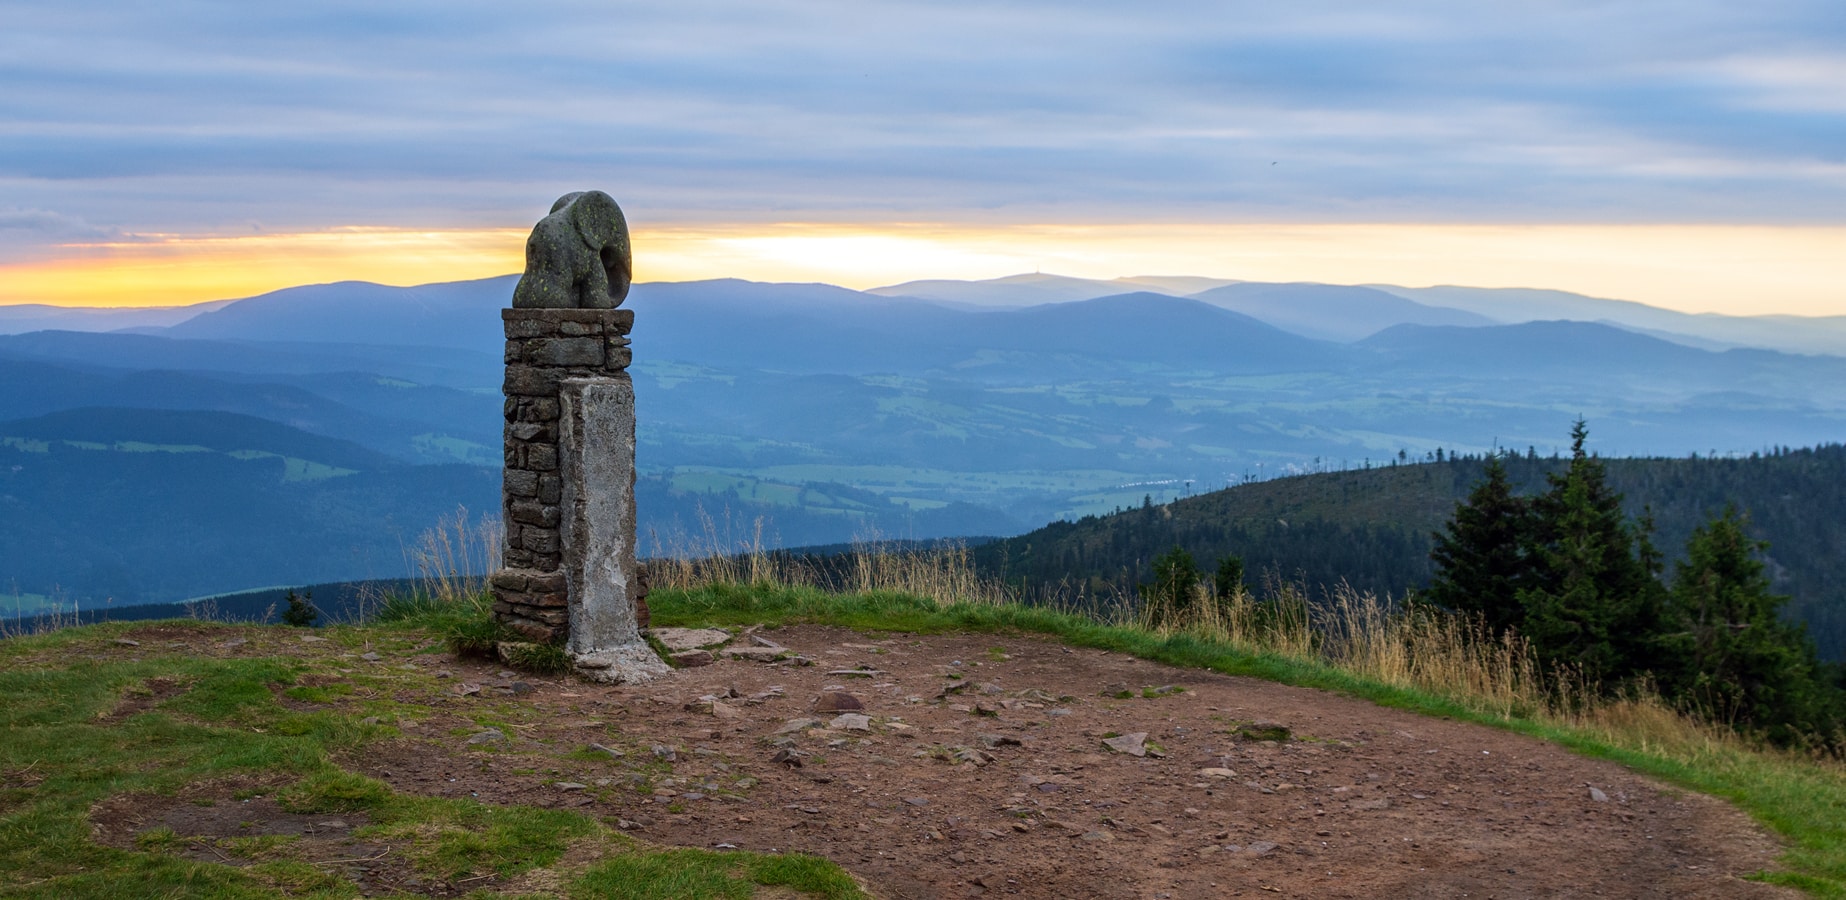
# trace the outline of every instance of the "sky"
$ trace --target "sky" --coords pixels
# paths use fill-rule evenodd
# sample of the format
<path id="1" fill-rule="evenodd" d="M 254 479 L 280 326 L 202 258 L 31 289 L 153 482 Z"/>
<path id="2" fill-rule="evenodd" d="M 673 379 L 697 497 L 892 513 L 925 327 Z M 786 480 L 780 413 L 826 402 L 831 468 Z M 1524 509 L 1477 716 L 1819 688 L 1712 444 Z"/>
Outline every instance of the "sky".
<path id="1" fill-rule="evenodd" d="M 0 3 L 0 304 L 143 305 L 212 301 L 303 283 L 358 279 L 406 285 L 517 272 L 526 233 L 560 193 L 596 187 L 617 197 L 633 226 L 638 280 L 734 277 L 872 286 L 922 278 L 987 278 L 1037 270 L 1084 277 L 1185 274 L 1256 280 L 1550 287 L 1694 311 L 1846 315 L 1846 5 L 1834 0 L 1574 2 L 1022 2 L 766 0 L 743 2 L 201 2 L 197 0 Z"/>

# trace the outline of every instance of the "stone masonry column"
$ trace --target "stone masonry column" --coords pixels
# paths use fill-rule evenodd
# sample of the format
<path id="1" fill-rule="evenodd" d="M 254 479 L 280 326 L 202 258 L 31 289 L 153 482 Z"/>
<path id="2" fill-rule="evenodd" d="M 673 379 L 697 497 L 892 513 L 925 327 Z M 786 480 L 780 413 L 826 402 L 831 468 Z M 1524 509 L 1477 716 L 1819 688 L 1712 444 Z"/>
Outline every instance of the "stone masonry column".
<path id="1" fill-rule="evenodd" d="M 512 308 L 502 311 L 506 338 L 505 369 L 504 569 L 492 576 L 495 616 L 507 626 L 536 642 L 563 644 L 585 676 L 604 681 L 638 682 L 669 671 L 639 633 L 636 605 L 644 594 L 635 558 L 634 454 L 635 419 L 632 384 L 627 372 L 632 311 L 616 309 Z"/>

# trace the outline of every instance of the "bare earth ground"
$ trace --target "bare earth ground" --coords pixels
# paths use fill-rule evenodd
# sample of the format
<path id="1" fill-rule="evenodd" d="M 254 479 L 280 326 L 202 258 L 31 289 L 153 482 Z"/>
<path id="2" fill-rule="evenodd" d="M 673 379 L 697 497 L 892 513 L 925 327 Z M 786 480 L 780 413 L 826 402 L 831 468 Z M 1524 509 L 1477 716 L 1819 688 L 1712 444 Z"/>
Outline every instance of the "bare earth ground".
<path id="1" fill-rule="evenodd" d="M 334 643 L 300 644 L 276 630 L 250 630 L 248 645 L 201 647 L 213 654 L 323 653 L 328 675 L 305 683 L 336 683 L 343 673 L 401 671 L 405 676 L 392 700 L 418 712 L 398 718 L 399 736 L 341 762 L 402 792 L 583 809 L 654 843 L 817 853 L 851 870 L 880 898 L 951 898 L 987 895 L 1070 898 L 1369 897 L 1789 897 L 1797 893 L 1739 879 L 1772 866 L 1778 845 L 1735 808 L 1523 736 L 1374 706 L 1325 692 L 1172 667 L 1017 635 L 865 635 L 838 628 L 798 626 L 760 633 L 813 663 L 722 660 L 649 685 L 610 687 L 526 676 L 437 653 L 376 654 L 372 661 Z M 382 850 L 345 835 L 363 820 L 291 816 L 258 798 L 214 815 L 195 798 L 122 798 L 97 809 L 98 835 L 119 842 L 162 824 L 180 835 L 216 835 L 234 817 L 240 828 L 329 837 L 319 858 L 364 860 Z M 477 888 L 542 890 L 543 885 L 485 879 L 468 884 L 426 883 L 386 855 L 354 865 L 367 888 L 446 896 Z M 814 706 L 830 690 L 862 700 L 870 730 Z M 1108 749 L 1105 738 L 1145 732 L 1152 753 L 1141 758 Z M 1255 740 L 1236 732 L 1253 721 L 1288 725 L 1289 740 Z M 173 645 L 175 635 L 151 628 L 130 637 Z M 490 722 L 506 737 L 469 744 Z"/>

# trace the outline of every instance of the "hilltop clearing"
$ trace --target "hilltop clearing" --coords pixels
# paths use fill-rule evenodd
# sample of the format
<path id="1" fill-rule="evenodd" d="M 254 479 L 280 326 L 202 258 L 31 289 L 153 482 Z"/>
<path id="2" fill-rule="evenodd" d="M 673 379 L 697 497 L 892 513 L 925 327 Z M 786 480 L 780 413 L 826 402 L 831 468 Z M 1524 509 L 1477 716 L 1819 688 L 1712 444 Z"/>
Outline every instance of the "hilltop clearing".
<path id="1" fill-rule="evenodd" d="M 0 698 L 9 738 L 0 749 L 0 883 L 26 896 L 144 896 L 186 883 L 195 897 L 353 894 L 641 896 L 623 878 L 718 873 L 651 896 L 749 897 L 754 882 L 846 898 L 856 889 L 810 857 L 756 856 L 797 851 L 843 866 L 879 897 L 1497 896 L 1792 897 L 1788 890 L 1738 879 L 1773 865 L 1778 845 L 1735 809 L 1528 736 L 1381 707 L 1328 692 L 1169 666 L 1027 636 L 865 632 L 806 624 L 717 637 L 759 659 L 720 659 L 653 684 L 612 688 L 517 674 L 495 663 L 458 660 L 422 629 L 365 627 L 321 631 L 157 622 L 78 630 L 8 645 Z M 770 863 L 794 859 L 800 878 Z"/>

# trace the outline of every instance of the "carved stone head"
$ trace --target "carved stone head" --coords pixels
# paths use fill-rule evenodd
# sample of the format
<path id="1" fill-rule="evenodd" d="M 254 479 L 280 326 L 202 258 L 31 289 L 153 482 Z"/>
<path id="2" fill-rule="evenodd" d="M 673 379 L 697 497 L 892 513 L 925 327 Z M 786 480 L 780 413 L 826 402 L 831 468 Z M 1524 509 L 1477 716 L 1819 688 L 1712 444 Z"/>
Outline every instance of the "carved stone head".
<path id="1" fill-rule="evenodd" d="M 566 194 L 553 204 L 550 214 L 536 224 L 527 242 L 525 271 L 513 294 L 514 308 L 576 308 L 609 309 L 618 307 L 624 300 L 632 279 L 632 258 L 625 218 L 612 197 L 598 190 Z"/>

